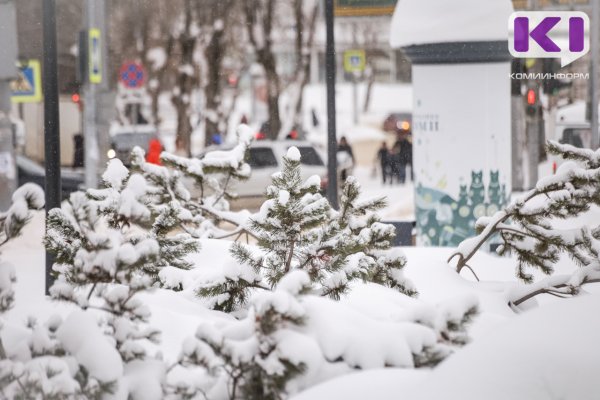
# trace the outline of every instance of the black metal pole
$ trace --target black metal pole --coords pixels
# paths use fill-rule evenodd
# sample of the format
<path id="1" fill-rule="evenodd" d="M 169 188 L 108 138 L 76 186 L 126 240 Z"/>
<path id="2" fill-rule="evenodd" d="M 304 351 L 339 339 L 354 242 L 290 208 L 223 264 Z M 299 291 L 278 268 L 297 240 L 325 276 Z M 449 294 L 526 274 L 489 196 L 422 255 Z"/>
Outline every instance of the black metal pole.
<path id="1" fill-rule="evenodd" d="M 45 156 L 45 200 L 46 215 L 51 208 L 60 207 L 61 195 L 60 156 L 59 111 L 57 68 L 57 50 L 55 0 L 43 0 L 43 79 L 44 101 L 44 134 Z M 46 294 L 49 294 L 49 289 L 54 280 L 51 273 L 54 257 L 46 251 L 46 271 L 45 286 Z"/>
<path id="2" fill-rule="evenodd" d="M 327 99 L 328 133 L 328 174 L 327 197 L 333 208 L 338 209 L 337 160 L 336 118 L 335 99 L 335 82 L 336 70 L 335 53 L 334 30 L 334 0 L 325 0 L 326 43 L 326 77 Z"/>

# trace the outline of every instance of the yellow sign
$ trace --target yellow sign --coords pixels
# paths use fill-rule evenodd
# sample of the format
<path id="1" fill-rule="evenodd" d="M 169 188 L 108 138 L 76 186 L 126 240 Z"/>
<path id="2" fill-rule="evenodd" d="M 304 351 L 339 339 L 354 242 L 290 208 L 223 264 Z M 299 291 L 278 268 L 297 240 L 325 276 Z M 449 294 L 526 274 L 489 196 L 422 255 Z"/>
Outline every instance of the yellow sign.
<path id="1" fill-rule="evenodd" d="M 18 67 L 18 75 L 16 79 L 10 83 L 11 93 L 11 100 L 15 103 L 38 102 L 42 101 L 41 71 L 40 62 L 37 60 L 29 60 Z"/>
<path id="2" fill-rule="evenodd" d="M 101 40 L 101 31 L 95 28 L 91 28 L 88 33 L 89 39 L 88 47 L 89 73 L 89 82 L 94 84 L 98 84 L 102 82 L 102 63 Z"/>
<path id="3" fill-rule="evenodd" d="M 344 70 L 349 73 L 360 72 L 364 71 L 366 63 L 366 58 L 364 50 L 348 50 L 344 52 Z"/>
<path id="4" fill-rule="evenodd" d="M 397 0 L 335 0 L 334 7 L 335 16 L 342 17 L 378 16 L 389 15 L 393 14 Z"/>

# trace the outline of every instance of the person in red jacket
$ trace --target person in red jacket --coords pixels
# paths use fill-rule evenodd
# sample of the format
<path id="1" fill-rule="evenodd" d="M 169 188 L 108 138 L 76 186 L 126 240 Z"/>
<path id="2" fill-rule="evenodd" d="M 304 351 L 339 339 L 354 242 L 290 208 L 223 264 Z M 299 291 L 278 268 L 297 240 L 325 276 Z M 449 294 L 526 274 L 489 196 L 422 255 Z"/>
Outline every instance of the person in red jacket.
<path id="1" fill-rule="evenodd" d="M 160 159 L 160 155 L 163 149 L 161 143 L 158 139 L 154 138 L 150 140 L 149 145 L 149 149 L 146 156 L 146 161 L 154 164 L 161 165 Z"/>

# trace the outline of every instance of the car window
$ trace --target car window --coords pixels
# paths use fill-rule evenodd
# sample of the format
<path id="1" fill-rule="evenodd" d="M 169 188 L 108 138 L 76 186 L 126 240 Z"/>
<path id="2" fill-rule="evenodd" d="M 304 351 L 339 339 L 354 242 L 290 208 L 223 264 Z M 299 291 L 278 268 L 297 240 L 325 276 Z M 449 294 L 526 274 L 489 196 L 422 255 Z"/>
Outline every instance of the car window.
<path id="1" fill-rule="evenodd" d="M 277 167 L 278 165 L 275 155 L 272 148 L 262 147 L 249 148 L 249 158 L 248 162 L 251 168 L 258 168 Z"/>
<path id="2" fill-rule="evenodd" d="M 584 128 L 566 128 L 563 133 L 562 143 L 569 144 L 576 147 L 581 148 L 589 148 L 591 143 L 590 142 L 590 129 Z"/>
<path id="3" fill-rule="evenodd" d="M 305 147 L 298 147 L 301 157 L 301 164 L 308 165 L 320 166 L 324 165 L 323 161 L 318 153 L 315 148 L 307 146 Z"/>
<path id="4" fill-rule="evenodd" d="M 135 146 L 139 146 L 146 147 L 153 136 L 152 134 L 142 133 L 123 133 L 113 136 L 113 142 L 120 147 L 128 147 L 132 148 Z"/>

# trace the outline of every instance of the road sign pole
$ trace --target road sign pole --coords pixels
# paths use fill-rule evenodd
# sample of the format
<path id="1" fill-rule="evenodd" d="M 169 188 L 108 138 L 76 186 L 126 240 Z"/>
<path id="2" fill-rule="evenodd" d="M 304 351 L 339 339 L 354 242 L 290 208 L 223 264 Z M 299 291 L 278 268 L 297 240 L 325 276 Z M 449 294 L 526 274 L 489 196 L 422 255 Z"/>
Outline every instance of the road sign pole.
<path id="1" fill-rule="evenodd" d="M 353 73 L 352 75 L 353 95 L 353 121 L 355 125 L 357 125 L 359 121 L 358 102 L 358 78 L 357 73 Z"/>
<path id="2" fill-rule="evenodd" d="M 44 50 L 43 77 L 44 92 L 45 164 L 45 179 L 46 215 L 52 208 L 60 207 L 61 195 L 60 147 L 58 82 L 57 73 L 57 61 L 55 0 L 43 0 L 43 46 Z M 46 252 L 46 273 L 45 286 L 46 294 L 49 294 L 49 289 L 54 280 L 51 274 L 54 258 L 51 253 Z"/>
<path id="3" fill-rule="evenodd" d="M 337 159 L 336 119 L 335 89 L 336 69 L 334 39 L 334 0 L 325 0 L 326 39 L 326 76 L 327 98 L 328 132 L 328 174 L 327 197 L 332 207 L 338 210 Z"/>
<path id="4" fill-rule="evenodd" d="M 87 71 L 84 89 L 84 142 L 85 154 L 84 158 L 85 170 L 85 184 L 87 188 L 96 188 L 98 184 L 99 158 L 99 153 L 96 122 L 96 90 L 95 85 L 97 81 L 93 74 L 93 63 L 98 62 L 99 42 L 94 42 L 93 32 L 95 31 L 95 0 L 86 0 L 85 5 L 86 24 L 88 52 L 88 59 L 85 64 Z"/>

